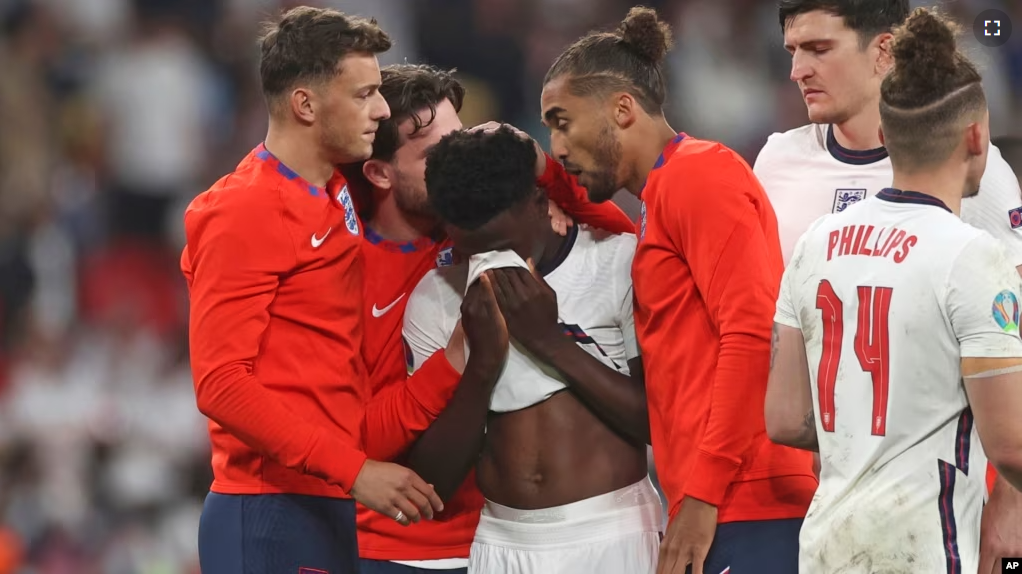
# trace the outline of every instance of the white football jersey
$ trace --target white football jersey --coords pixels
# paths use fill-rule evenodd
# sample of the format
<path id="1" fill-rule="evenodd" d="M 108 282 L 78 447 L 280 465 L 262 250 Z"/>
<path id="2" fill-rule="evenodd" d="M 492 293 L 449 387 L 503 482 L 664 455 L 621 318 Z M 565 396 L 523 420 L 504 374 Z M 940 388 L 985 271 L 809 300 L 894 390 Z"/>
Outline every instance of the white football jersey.
<path id="1" fill-rule="evenodd" d="M 627 361 L 639 356 L 633 317 L 633 293 L 630 270 L 636 246 L 635 234 L 614 234 L 582 225 L 573 226 L 569 239 L 572 243 L 563 260 L 544 275 L 544 279 L 557 295 L 558 313 L 566 332 L 574 334 L 580 346 L 592 355 L 628 375 Z M 445 348 L 461 315 L 460 309 L 468 274 L 468 265 L 461 265 L 432 269 L 420 282 L 410 297 L 405 314 L 403 333 L 410 373 L 415 371 L 437 350 Z M 535 382 L 512 380 L 514 371 L 506 368 L 497 383 L 496 398 L 500 388 Z M 545 365 L 537 364 L 528 376 L 544 376 L 565 382 L 555 370 Z M 532 358 L 523 347 L 514 342 L 523 357 Z M 509 408 L 496 408 L 503 412 Z"/>
<path id="2" fill-rule="evenodd" d="M 802 330 L 807 353 L 821 460 L 820 484 L 800 533 L 800 573 L 977 572 L 981 512 L 985 494 L 986 458 L 979 443 L 960 372 L 961 357 L 1022 357 L 1022 340 L 1019 336 L 1019 302 L 1022 279 L 1008 260 L 1000 243 L 988 234 L 962 222 L 937 199 L 918 193 L 884 189 L 879 195 L 816 221 L 797 245 L 782 280 L 775 322 Z"/>
<path id="3" fill-rule="evenodd" d="M 813 221 L 828 213 L 837 213 L 853 203 L 874 195 L 882 189 L 891 186 L 893 178 L 892 167 L 885 148 L 863 151 L 848 150 L 838 145 L 829 126 L 810 124 L 790 131 L 771 135 L 755 162 L 754 171 L 770 199 L 777 217 L 784 264 L 790 261 L 795 243 Z M 988 161 L 979 194 L 963 201 L 961 215 L 963 221 L 986 231 L 1003 242 L 1013 265 L 1022 265 L 1022 193 L 1015 175 L 996 147 L 990 144 Z"/>

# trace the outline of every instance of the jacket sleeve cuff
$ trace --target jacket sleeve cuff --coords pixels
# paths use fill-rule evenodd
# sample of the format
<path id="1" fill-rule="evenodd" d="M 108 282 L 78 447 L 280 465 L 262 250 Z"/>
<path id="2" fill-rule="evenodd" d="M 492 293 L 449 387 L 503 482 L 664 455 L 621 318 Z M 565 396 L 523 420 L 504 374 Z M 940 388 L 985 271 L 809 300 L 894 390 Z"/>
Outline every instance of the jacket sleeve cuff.
<path id="1" fill-rule="evenodd" d="M 408 391 L 415 400 L 433 417 L 438 416 L 450 400 L 460 381 L 461 375 L 450 363 L 447 359 L 444 350 L 440 349 L 427 359 L 417 371 L 407 380 Z"/>
<path id="2" fill-rule="evenodd" d="M 690 474 L 685 483 L 685 495 L 715 506 L 720 506 L 729 487 L 736 475 L 740 467 L 740 462 L 736 462 L 726 458 L 699 450 L 696 454 Z"/>
<path id="3" fill-rule="evenodd" d="M 319 474 L 324 477 L 327 482 L 340 486 L 346 494 L 350 492 L 358 475 L 368 458 L 365 453 L 339 438 L 325 435 L 320 435 L 314 446 L 309 459 L 310 463 L 310 474 Z"/>

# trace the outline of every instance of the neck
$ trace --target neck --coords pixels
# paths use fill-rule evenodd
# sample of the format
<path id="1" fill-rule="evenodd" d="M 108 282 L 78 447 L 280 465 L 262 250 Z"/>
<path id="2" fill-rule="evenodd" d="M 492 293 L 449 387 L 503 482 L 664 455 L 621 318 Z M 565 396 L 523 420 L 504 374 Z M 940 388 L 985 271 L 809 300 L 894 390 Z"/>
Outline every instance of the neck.
<path id="1" fill-rule="evenodd" d="M 310 133 L 303 133 L 302 127 L 290 125 L 283 125 L 277 122 L 271 117 L 267 134 L 264 143 L 266 149 L 285 165 L 311 184 L 320 187 L 325 187 L 335 172 L 335 166 L 319 145 L 316 140 L 309 137 Z"/>
<path id="2" fill-rule="evenodd" d="M 961 205 L 965 183 L 960 171 L 952 166 L 937 166 L 910 173 L 903 173 L 898 170 L 895 171 L 892 185 L 897 189 L 904 191 L 914 191 L 927 194 L 943 201 L 955 214 L 960 216 Z"/>
<path id="3" fill-rule="evenodd" d="M 843 147 L 850 150 L 870 150 L 883 147 L 879 134 L 880 117 L 879 108 L 879 100 L 866 106 L 862 112 L 844 122 L 833 125 L 834 135 L 838 143 Z"/>
<path id="4" fill-rule="evenodd" d="M 647 179 L 664 149 L 671 140 L 677 136 L 677 132 L 668 124 L 665 117 L 661 116 L 649 117 L 647 125 L 640 126 L 635 136 L 637 141 L 633 147 L 635 160 L 631 175 L 627 179 L 624 186 L 632 195 L 639 197 Z"/>
<path id="5" fill-rule="evenodd" d="M 432 217 L 406 213 L 399 208 L 392 192 L 374 188 L 373 193 L 375 206 L 373 214 L 369 222 L 370 227 L 385 239 L 398 242 L 412 241 L 434 234 L 439 226 L 438 221 Z"/>
<path id="6" fill-rule="evenodd" d="M 536 264 L 537 269 L 545 269 L 552 265 L 568 238 L 560 235 L 551 228 L 548 228 L 544 240 L 543 250 L 539 260 Z"/>

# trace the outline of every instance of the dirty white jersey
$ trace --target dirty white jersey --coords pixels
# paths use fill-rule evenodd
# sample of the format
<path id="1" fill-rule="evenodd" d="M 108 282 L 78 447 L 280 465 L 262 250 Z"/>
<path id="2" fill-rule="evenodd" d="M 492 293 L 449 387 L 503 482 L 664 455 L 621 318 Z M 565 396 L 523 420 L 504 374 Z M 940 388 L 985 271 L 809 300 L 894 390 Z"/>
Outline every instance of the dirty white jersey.
<path id="1" fill-rule="evenodd" d="M 781 284 L 775 322 L 802 330 L 809 364 L 821 465 L 820 484 L 800 532 L 800 573 L 809 574 L 839 572 L 850 574 L 976 572 L 978 568 L 980 521 L 985 494 L 986 458 L 980 445 L 960 373 L 961 357 L 1022 357 L 1019 328 L 1022 281 L 1001 244 L 986 232 L 964 223 L 934 197 L 918 193 L 886 189 L 875 196 L 815 222 L 797 244 Z"/>
<path id="2" fill-rule="evenodd" d="M 616 234 L 582 225 L 572 226 L 562 251 L 548 269 L 539 269 L 545 281 L 556 293 L 560 326 L 585 350 L 609 367 L 627 375 L 629 371 L 627 362 L 639 356 L 633 313 L 633 290 L 630 271 L 636 245 L 635 234 Z M 422 278 L 410 297 L 404 316 L 403 332 L 409 373 L 413 372 L 438 350 L 445 348 L 461 316 L 461 307 L 469 273 L 468 264 L 434 268 Z M 491 410 L 498 412 L 517 411 L 552 397 L 555 388 L 566 388 L 567 382 L 554 368 L 540 362 L 513 338 L 508 358 L 491 398 Z"/>
<path id="3" fill-rule="evenodd" d="M 838 144 L 829 126 L 811 124 L 790 131 L 771 135 L 755 161 L 754 171 L 769 197 L 777 217 L 784 264 L 790 261 L 795 244 L 813 221 L 828 213 L 835 213 L 892 185 L 893 170 L 885 148 L 864 151 L 848 150 Z M 995 146 L 990 145 L 987 165 L 978 195 L 963 201 L 961 212 L 962 220 L 989 233 L 1004 244 L 1010 261 L 1015 266 L 1022 265 L 1022 193 L 1014 173 Z"/>

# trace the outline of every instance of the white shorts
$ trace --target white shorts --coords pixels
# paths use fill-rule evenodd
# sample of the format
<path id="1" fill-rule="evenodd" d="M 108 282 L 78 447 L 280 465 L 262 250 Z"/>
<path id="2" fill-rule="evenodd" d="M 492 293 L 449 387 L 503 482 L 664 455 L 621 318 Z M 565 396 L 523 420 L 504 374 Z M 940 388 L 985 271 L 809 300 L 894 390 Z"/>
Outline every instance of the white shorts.
<path id="1" fill-rule="evenodd" d="M 486 501 L 470 552 L 468 574 L 655 574 L 658 556 L 663 511 L 660 498 L 647 477 L 631 486 L 609 493 L 566 505 L 538 510 L 519 510 Z"/>

